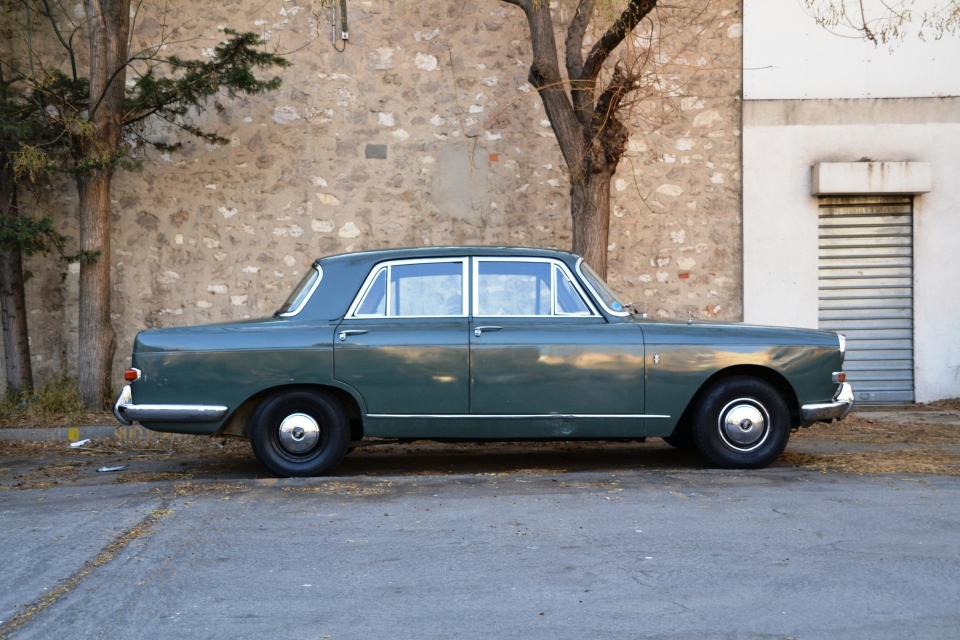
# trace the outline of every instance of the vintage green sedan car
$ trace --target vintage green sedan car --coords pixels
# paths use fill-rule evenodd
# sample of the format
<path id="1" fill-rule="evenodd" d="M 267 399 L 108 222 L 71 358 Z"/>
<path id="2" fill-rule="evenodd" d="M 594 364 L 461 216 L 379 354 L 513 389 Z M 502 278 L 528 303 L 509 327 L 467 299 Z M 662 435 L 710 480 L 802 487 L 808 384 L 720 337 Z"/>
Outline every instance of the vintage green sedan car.
<path id="1" fill-rule="evenodd" d="M 656 321 L 631 311 L 578 256 L 561 251 L 499 247 L 389 249 L 319 258 L 274 317 L 212 325 L 148 330 L 137 335 L 126 385 L 115 404 L 115 415 L 124 425 L 136 421 L 155 431 L 248 437 L 258 460 L 281 476 L 314 476 L 331 471 L 361 438 L 460 440 L 551 440 L 663 438 L 676 447 L 697 448 L 712 464 L 729 468 L 760 468 L 779 457 L 793 427 L 844 418 L 853 406 L 853 393 L 842 372 L 845 337 L 831 332 L 696 321 Z"/>

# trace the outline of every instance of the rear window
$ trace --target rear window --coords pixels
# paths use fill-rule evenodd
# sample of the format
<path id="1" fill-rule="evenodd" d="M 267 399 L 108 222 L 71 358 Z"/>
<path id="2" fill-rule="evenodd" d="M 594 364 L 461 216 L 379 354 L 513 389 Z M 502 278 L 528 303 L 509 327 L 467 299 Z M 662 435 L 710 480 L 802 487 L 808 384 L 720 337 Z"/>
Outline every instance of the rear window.
<path id="1" fill-rule="evenodd" d="M 275 314 L 276 316 L 291 315 L 298 313 L 313 291 L 321 276 L 319 269 L 315 267 L 309 270 L 287 299 Z"/>

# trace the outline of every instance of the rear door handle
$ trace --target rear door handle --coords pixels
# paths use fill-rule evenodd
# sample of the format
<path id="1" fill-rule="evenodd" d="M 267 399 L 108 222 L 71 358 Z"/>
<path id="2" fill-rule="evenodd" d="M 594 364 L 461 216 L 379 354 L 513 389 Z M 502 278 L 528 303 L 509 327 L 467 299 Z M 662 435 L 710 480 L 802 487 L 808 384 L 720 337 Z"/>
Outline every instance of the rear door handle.
<path id="1" fill-rule="evenodd" d="M 480 326 L 474 328 L 474 334 L 476 337 L 480 337 L 484 331 L 498 331 L 503 329 L 499 326 Z"/>
<path id="2" fill-rule="evenodd" d="M 346 341 L 347 336 L 352 335 L 359 335 L 368 333 L 368 330 L 343 330 L 339 332 L 339 341 Z"/>

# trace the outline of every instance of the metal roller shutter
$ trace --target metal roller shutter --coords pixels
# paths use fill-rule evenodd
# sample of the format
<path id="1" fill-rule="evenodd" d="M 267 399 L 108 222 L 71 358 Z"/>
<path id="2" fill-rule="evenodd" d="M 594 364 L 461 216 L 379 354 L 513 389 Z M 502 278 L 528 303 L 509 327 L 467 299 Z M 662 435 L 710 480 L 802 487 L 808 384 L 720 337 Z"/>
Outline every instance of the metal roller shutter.
<path id="1" fill-rule="evenodd" d="M 844 367 L 858 402 L 877 403 L 913 402 L 913 277 L 912 198 L 908 196 L 867 196 L 863 197 L 825 197 L 820 199 L 819 220 L 819 325 L 821 329 L 844 333 L 847 337 L 847 354 Z"/>

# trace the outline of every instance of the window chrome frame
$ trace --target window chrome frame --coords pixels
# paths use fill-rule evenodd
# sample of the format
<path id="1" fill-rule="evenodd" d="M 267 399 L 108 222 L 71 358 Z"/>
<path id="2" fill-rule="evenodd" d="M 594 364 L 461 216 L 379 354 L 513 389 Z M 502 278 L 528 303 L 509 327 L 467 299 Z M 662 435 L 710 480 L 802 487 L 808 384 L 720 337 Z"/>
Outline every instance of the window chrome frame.
<path id="1" fill-rule="evenodd" d="M 312 297 L 323 278 L 323 270 L 321 265 L 317 263 L 310 266 L 318 272 L 318 277 L 299 305 L 294 309 L 283 313 L 277 314 L 277 317 L 281 317 L 286 318 L 295 316 L 300 313 Z"/>
<path id="2" fill-rule="evenodd" d="M 631 314 L 628 310 L 624 309 L 620 311 L 616 311 L 607 306 L 602 298 L 592 285 L 587 277 L 583 273 L 581 266 L 584 262 L 584 260 L 581 256 L 576 263 L 576 270 L 579 277 L 591 293 L 599 305 L 610 315 L 618 317 L 627 317 Z"/>
<path id="3" fill-rule="evenodd" d="M 589 318 L 602 317 L 592 303 L 590 297 L 586 294 L 576 278 L 572 275 L 564 262 L 560 260 L 552 258 L 509 256 L 488 257 L 484 256 L 473 256 L 472 281 L 472 302 L 474 318 L 576 318 Z M 514 262 L 541 263 L 551 265 L 551 313 L 538 315 L 495 315 L 479 313 L 479 264 L 481 262 Z M 589 310 L 589 314 L 556 313 L 556 271 L 553 267 L 559 268 L 572 284 Z"/>
<path id="4" fill-rule="evenodd" d="M 451 257 L 449 258 L 423 258 L 396 260 L 381 262 L 374 265 L 364 282 L 345 315 L 345 319 L 359 319 L 363 320 L 376 319 L 394 319 L 415 318 L 419 319 L 438 318 L 466 318 L 468 314 L 469 276 L 467 257 Z M 391 267 L 398 265 L 442 263 L 461 263 L 462 267 L 461 298 L 461 315 L 390 315 L 391 289 L 390 283 Z M 382 269 L 387 269 L 386 280 L 385 314 L 357 314 L 356 312 Z"/>

